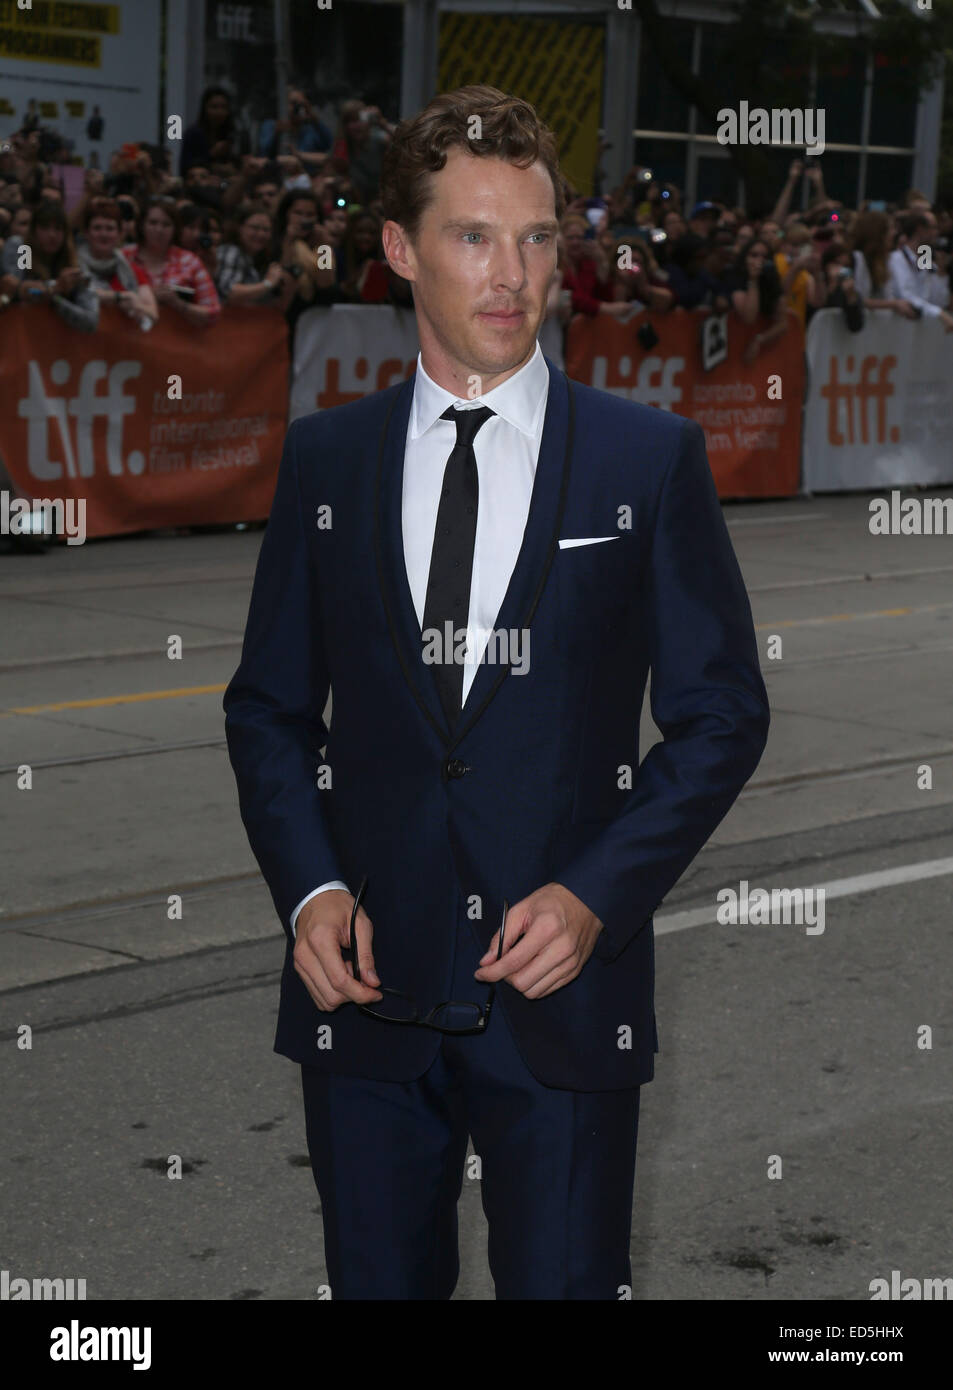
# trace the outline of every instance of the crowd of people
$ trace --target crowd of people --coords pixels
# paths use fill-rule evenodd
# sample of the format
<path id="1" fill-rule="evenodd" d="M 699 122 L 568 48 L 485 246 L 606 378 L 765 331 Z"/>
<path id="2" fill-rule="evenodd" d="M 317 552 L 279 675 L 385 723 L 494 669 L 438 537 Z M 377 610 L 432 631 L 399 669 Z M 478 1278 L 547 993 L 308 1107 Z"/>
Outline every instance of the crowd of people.
<path id="1" fill-rule="evenodd" d="M 820 164 L 794 159 L 776 204 L 765 215 L 753 216 L 744 208 L 706 200 L 684 209 L 679 188 L 656 178 L 650 169 L 634 165 L 622 186 L 598 198 L 575 198 L 562 218 L 561 287 L 571 290 L 571 313 L 625 316 L 636 302 L 659 314 L 682 308 L 703 314 L 728 313 L 759 330 L 748 339 L 745 356 L 750 363 L 788 329 L 790 309 L 804 327 L 819 308 L 840 308 L 850 331 L 861 330 L 867 309 L 884 309 L 909 319 L 938 317 L 947 331 L 953 330 L 950 251 L 953 214 L 938 209 L 918 190 L 910 190 L 897 207 L 867 204 L 855 210 L 826 195 Z M 806 181 L 806 207 L 791 210 Z"/>
<path id="2" fill-rule="evenodd" d="M 200 329 L 218 320 L 224 305 L 272 307 L 285 315 L 292 333 L 299 314 L 308 307 L 338 303 L 413 305 L 408 283 L 391 272 L 382 255 L 378 189 L 382 156 L 394 130 L 378 109 L 355 100 L 342 102 L 336 136 L 319 116 L 301 89 L 290 90 L 286 116 L 262 123 L 254 153 L 247 133 L 237 128 L 230 95 L 220 87 L 205 91 L 197 121 L 184 131 L 177 170 L 168 151 L 148 144 L 125 144 L 110 157 L 108 170 L 85 169 L 82 195 L 69 205 L 58 167 L 63 154 L 54 131 L 21 129 L 2 140 L 0 155 L 0 310 L 49 302 L 73 329 L 96 330 L 103 301 L 115 305 L 140 331 L 148 331 L 164 313 Z"/>
<path id="3" fill-rule="evenodd" d="M 184 131 L 178 162 L 157 145 L 124 145 L 111 156 L 108 170 L 86 169 L 82 196 L 67 208 L 64 187 L 57 173 L 57 135 L 41 128 L 21 129 L 3 141 L 0 160 L 0 309 L 49 302 L 73 329 L 95 330 L 102 302 L 112 303 L 142 332 L 167 313 L 198 329 L 215 322 L 225 304 L 283 312 L 291 331 L 305 308 L 338 303 L 412 305 L 411 284 L 390 270 L 382 251 L 381 161 L 394 129 L 377 108 L 352 99 L 341 103 L 335 132 L 298 86 L 288 92 L 286 115 L 262 123 L 255 142 L 237 124 L 229 92 L 215 86 L 204 92 L 197 121 Z M 602 196 L 586 197 L 566 183 L 558 246 L 558 268 L 550 288 L 542 346 L 554 347 L 574 314 L 627 317 L 640 305 L 651 312 L 727 313 L 758 330 L 749 336 L 744 356 L 750 364 L 789 328 L 789 308 L 804 327 L 820 307 L 840 308 L 851 332 L 862 329 L 867 309 L 881 308 L 910 319 L 936 317 L 952 331 L 950 281 L 953 216 L 913 189 L 896 207 L 868 204 L 854 210 L 827 196 L 819 163 L 794 159 L 776 204 L 766 216 L 711 200 L 684 207 L 680 190 L 641 165 L 632 166 L 623 184 Z"/>

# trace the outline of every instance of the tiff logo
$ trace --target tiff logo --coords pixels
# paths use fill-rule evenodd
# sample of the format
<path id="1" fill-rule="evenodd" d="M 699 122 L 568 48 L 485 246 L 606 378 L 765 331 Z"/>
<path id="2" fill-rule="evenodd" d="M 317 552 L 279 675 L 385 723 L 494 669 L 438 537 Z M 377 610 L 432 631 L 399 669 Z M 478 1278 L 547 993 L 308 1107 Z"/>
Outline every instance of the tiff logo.
<path id="1" fill-rule="evenodd" d="M 254 41 L 251 30 L 253 6 L 246 4 L 219 3 L 216 10 L 217 38 L 245 41 Z"/>
<path id="2" fill-rule="evenodd" d="M 896 425 L 888 425 L 887 400 L 895 394 L 895 387 L 888 377 L 898 361 L 894 355 L 877 356 L 869 355 L 861 360 L 859 378 L 852 380 L 840 380 L 838 359 L 831 355 L 827 383 L 821 387 L 820 394 L 828 402 L 827 429 L 829 444 L 836 446 L 855 443 L 858 433 L 860 444 L 899 442 L 900 432 Z M 874 419 L 877 434 L 871 440 L 869 402 L 875 402 Z M 846 356 L 845 365 L 847 373 L 854 374 L 854 355 Z"/>
<path id="3" fill-rule="evenodd" d="M 136 397 L 123 393 L 126 383 L 139 377 L 143 365 L 137 361 L 120 361 L 111 366 L 102 360 L 92 360 L 83 365 L 75 395 L 61 397 L 48 390 L 37 361 L 28 362 L 28 394 L 18 402 L 17 411 L 20 418 L 28 421 L 27 464 L 31 476 L 46 481 L 69 477 L 92 477 L 95 471 L 93 428 L 96 419 L 106 419 L 106 466 L 110 476 L 119 476 L 126 472 L 136 475 L 144 473 L 146 460 L 141 450 L 134 450 L 123 459 L 123 430 L 125 417 L 136 412 Z M 53 386 L 64 387 L 70 382 L 71 368 L 67 361 L 60 359 L 51 364 L 50 376 Z M 105 380 L 106 391 L 100 394 L 98 386 Z"/>
<path id="4" fill-rule="evenodd" d="M 593 362 L 592 385 L 609 393 L 669 411 L 683 399 L 683 390 L 674 379 L 686 366 L 684 357 L 672 356 L 664 359 L 658 356 L 646 356 L 635 365 L 635 357 L 623 353 L 613 364 L 605 357 L 596 355 Z"/>

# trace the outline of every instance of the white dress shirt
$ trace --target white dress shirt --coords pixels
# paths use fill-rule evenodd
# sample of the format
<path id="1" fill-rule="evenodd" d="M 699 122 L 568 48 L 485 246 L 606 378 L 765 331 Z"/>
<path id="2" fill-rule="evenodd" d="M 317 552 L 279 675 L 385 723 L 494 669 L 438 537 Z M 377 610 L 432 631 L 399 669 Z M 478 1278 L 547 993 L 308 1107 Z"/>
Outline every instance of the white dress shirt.
<path id="1" fill-rule="evenodd" d="M 937 272 L 918 268 L 916 254 L 906 245 L 891 252 L 888 258 L 888 280 L 887 297 L 905 299 L 918 308 L 925 317 L 937 317 L 950 303 L 950 288 L 947 280 Z"/>
<path id="2" fill-rule="evenodd" d="M 405 568 L 418 623 L 422 625 L 437 514 L 446 464 L 456 442 L 456 422 L 439 418 L 448 407 L 471 409 L 486 405 L 496 413 L 481 425 L 473 444 L 479 481 L 479 497 L 469 605 L 467 651 L 463 675 L 463 696 L 466 700 L 515 567 L 528 516 L 548 398 L 549 372 L 538 341 L 533 356 L 519 371 L 483 395 L 463 400 L 431 380 L 419 356 L 404 455 L 401 519 Z M 300 908 L 318 893 L 333 889 L 349 891 L 342 881 L 332 881 L 315 888 L 297 906 L 291 916 L 292 934 Z"/>

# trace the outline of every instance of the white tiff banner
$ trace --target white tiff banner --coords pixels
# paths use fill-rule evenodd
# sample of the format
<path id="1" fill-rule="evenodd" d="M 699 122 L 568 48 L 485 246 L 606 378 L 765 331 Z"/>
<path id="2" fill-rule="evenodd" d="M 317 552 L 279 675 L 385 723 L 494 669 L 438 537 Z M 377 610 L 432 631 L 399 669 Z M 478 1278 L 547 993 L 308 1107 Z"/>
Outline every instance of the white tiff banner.
<path id="1" fill-rule="evenodd" d="M 953 483 L 953 338 L 935 318 L 908 320 L 888 310 L 868 311 L 862 331 L 850 333 L 839 308 L 817 311 L 809 325 L 806 338 L 808 379 L 804 414 L 802 484 L 806 491 L 877 490 L 883 486 Z"/>

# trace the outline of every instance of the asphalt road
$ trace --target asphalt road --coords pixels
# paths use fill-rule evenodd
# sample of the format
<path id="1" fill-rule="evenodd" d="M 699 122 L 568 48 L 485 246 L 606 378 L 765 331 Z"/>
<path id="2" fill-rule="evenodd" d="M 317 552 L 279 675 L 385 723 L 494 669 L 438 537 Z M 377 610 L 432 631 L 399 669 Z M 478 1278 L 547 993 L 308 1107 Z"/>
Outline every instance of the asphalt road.
<path id="1" fill-rule="evenodd" d="M 221 693 L 237 662 L 260 531 L 102 541 L 32 557 L 0 556 L 0 824 L 0 1068 L 5 1136 L 0 1151 L 1 1266 L 13 1276 L 86 1278 L 88 1299 L 307 1299 L 325 1282 L 318 1201 L 307 1160 L 297 1067 L 271 1052 L 283 936 L 241 828 L 223 734 Z M 953 866 L 953 554 L 950 537 L 871 537 L 865 496 L 732 505 L 725 510 L 751 596 L 774 721 L 767 751 L 752 783 L 656 916 L 660 1050 L 654 1082 L 643 1089 L 632 1242 L 635 1299 L 868 1300 L 873 1279 L 952 1277 L 948 1160 L 953 1144 L 951 1042 Z M 824 928 L 715 922 L 716 892 L 745 880 L 754 888 L 826 887 Z M 464 1181 L 458 1299 L 492 1299 L 478 1182 Z M 182 895 L 183 919 L 168 920 L 168 895 Z M 180 1182 L 165 1176 L 171 1154 L 184 1160 Z M 170 636 L 182 637 L 182 660 L 168 660 Z M 23 765 L 32 767 L 32 790 L 19 787 Z M 656 735 L 645 711 L 643 752 Z M 768 659 L 771 638 L 781 638 L 781 659 Z"/>

